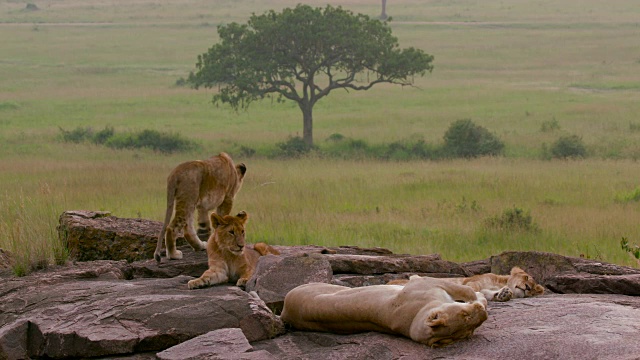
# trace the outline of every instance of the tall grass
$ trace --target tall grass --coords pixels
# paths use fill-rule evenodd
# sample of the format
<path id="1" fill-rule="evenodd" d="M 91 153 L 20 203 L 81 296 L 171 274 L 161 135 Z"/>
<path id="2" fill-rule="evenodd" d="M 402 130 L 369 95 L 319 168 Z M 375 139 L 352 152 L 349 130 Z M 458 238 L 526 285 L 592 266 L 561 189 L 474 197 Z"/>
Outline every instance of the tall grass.
<path id="1" fill-rule="evenodd" d="M 453 260 L 470 260 L 489 256 L 505 250 L 531 250 L 550 251 L 573 256 L 584 255 L 610 261 L 631 264 L 625 254 L 618 249 L 619 239 L 626 234 L 637 234 L 636 218 L 640 209 L 637 205 L 626 206 L 616 202 L 617 189 L 632 188 L 636 171 L 630 162 L 592 161 L 567 162 L 517 161 L 502 159 L 483 159 L 466 161 L 393 163 L 338 161 L 315 159 L 302 159 L 288 162 L 260 161 L 249 174 L 235 209 L 247 210 L 252 217 L 249 232 L 255 241 L 295 244 L 318 243 L 335 245 L 346 244 L 389 247 L 397 252 L 412 253 L 438 252 Z M 496 231 L 486 227 L 486 219 L 498 216 L 514 205 L 528 210 L 539 232 Z M 608 177 L 607 170 L 618 174 L 614 180 Z"/>
<path id="2" fill-rule="evenodd" d="M 349 158 L 280 160 L 264 158 L 277 144 L 302 132 L 301 113 L 294 103 L 261 102 L 240 113 L 211 105 L 211 92 L 176 86 L 176 81 L 193 69 L 197 56 L 217 41 L 216 25 L 232 21 L 245 22 L 251 13 L 296 6 L 295 0 L 231 1 L 142 0 L 129 3 L 84 0 L 38 2 L 39 11 L 24 11 L 24 1 L 0 2 L 2 53 L 0 72 L 0 245 L 21 259 L 17 273 L 65 259 L 54 229 L 61 211 L 73 209 L 107 210 L 118 216 L 160 219 L 165 205 L 164 192 L 166 174 L 179 162 L 227 151 L 248 165 L 248 178 L 234 208 L 250 213 L 249 237 L 281 244 L 386 246 L 397 252 L 416 254 L 438 252 L 448 259 L 461 261 L 482 258 L 507 249 L 542 250 L 633 265 L 633 260 L 619 248 L 622 236 L 635 244 L 639 241 L 637 189 L 639 185 L 640 131 L 634 131 L 639 115 L 640 63 L 636 0 L 503 1 L 489 0 L 479 2 L 400 0 L 388 4 L 387 13 L 396 19 L 390 23 L 402 46 L 416 46 L 435 56 L 435 72 L 417 80 L 415 89 L 382 85 L 365 92 L 333 93 L 314 107 L 314 134 L 317 145 L 328 147 L 326 140 L 337 133 L 378 150 L 389 144 L 414 144 L 424 138 L 425 151 L 440 146 L 447 128 L 456 120 L 469 119 L 497 135 L 505 143 L 504 157 L 460 161 L 377 161 Z M 122 134 L 147 129 L 182 135 L 201 144 L 201 150 L 166 156 L 149 150 L 114 150 L 89 144 L 67 144 L 57 141 L 59 128 L 108 128 Z M 540 232 L 500 231 L 485 227 L 486 221 L 516 207 L 528 211 Z M 540 160 L 560 136 L 579 135 L 589 156 L 581 161 Z M 312 1 L 306 3 L 319 6 L 329 3 L 374 16 L 380 14 L 380 2 L 366 0 Z M 401 153 L 389 159 L 411 159 Z"/>
<path id="3" fill-rule="evenodd" d="M 4 239 L 0 243 L 0 248 L 7 250 L 12 254 L 13 272 L 19 276 L 27 274 L 35 269 L 43 269 L 52 264 L 64 264 L 68 259 L 69 254 L 65 244 L 59 239 L 56 229 L 58 212 L 53 205 L 50 192 L 47 185 L 43 183 L 38 194 L 34 197 L 23 194 L 5 194 L 0 197 L 0 236 Z"/>

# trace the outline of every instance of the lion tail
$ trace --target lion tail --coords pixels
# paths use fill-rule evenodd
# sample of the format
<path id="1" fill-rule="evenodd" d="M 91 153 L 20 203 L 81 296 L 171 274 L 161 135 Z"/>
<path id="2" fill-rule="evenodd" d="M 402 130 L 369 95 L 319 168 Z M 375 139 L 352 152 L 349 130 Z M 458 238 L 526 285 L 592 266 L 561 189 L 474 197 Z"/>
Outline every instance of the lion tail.
<path id="1" fill-rule="evenodd" d="M 176 188 L 175 184 L 169 183 L 167 189 L 167 206 L 165 214 L 164 222 L 160 233 L 158 237 L 156 249 L 154 253 L 154 257 L 157 262 L 161 262 L 161 253 L 166 234 L 166 230 L 169 223 L 173 215 L 175 196 Z"/>

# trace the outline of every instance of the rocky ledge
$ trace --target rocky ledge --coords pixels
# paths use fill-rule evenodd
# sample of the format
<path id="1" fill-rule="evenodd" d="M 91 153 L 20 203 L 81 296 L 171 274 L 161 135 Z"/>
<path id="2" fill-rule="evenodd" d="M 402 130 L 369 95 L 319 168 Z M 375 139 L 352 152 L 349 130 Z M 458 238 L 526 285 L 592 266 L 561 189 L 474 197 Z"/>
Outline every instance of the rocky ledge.
<path id="1" fill-rule="evenodd" d="M 246 292 L 234 286 L 218 286 L 197 290 L 187 290 L 186 282 L 206 270 L 206 254 L 183 247 L 184 259 L 157 263 L 152 259 L 132 261 L 114 255 L 115 260 L 88 260 L 50 269 L 19 278 L 3 275 L 0 279 L 0 359 L 90 358 L 101 359 L 424 359 L 432 358 L 493 359 L 527 358 L 534 359 L 637 359 L 640 352 L 640 270 L 589 260 L 536 252 L 509 252 L 470 263 L 459 264 L 441 259 L 437 254 L 418 256 L 394 254 L 384 248 L 362 249 L 355 247 L 279 246 L 282 256 L 263 256 Z M 295 286 L 312 281 L 330 282 L 350 286 L 374 285 L 415 273 L 441 277 L 466 276 L 484 272 L 506 273 L 514 265 L 521 266 L 547 288 L 547 294 L 537 297 L 489 304 L 489 319 L 468 339 L 443 348 L 433 349 L 404 338 L 371 332 L 353 335 L 287 331 L 277 315 L 287 292 Z M 94 242 L 120 242 L 114 249 L 141 249 L 138 257 L 142 257 L 148 242 L 155 244 L 152 233 L 159 224 L 137 219 L 120 219 L 106 215 L 92 216 L 86 212 L 67 212 L 61 218 L 61 234 L 77 236 L 70 248 L 80 258 L 95 258 L 99 251 L 82 249 L 96 248 Z M 147 237 L 141 238 L 135 227 L 144 222 Z"/>

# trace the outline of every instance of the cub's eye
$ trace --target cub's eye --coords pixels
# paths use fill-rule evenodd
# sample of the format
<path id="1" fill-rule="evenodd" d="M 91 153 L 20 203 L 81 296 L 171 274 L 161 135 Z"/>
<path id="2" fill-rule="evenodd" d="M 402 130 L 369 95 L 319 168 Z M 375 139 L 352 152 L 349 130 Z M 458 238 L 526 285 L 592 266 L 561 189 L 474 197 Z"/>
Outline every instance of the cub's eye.
<path id="1" fill-rule="evenodd" d="M 528 281 L 529 277 L 528 276 L 524 276 L 524 281 Z"/>
<path id="2" fill-rule="evenodd" d="M 235 234 L 234 230 L 230 230 L 229 233 L 229 234 L 234 235 L 235 235 Z"/>

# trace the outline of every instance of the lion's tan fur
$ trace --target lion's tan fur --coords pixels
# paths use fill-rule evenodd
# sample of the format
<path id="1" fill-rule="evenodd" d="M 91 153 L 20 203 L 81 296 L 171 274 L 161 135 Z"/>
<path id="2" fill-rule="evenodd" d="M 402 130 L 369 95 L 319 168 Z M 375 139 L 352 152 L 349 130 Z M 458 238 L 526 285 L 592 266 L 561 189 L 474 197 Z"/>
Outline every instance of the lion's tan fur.
<path id="1" fill-rule="evenodd" d="M 376 285 L 356 288 L 352 288 L 322 283 L 314 283 L 302 285 L 290 291 L 286 296 L 281 317 L 283 321 L 295 328 L 301 330 L 333 332 L 343 334 L 371 331 L 376 331 L 401 335 L 431 346 L 443 346 L 457 340 L 469 337 L 487 319 L 486 300 L 482 294 L 474 292 L 471 288 L 439 279 L 414 277 L 403 286 Z"/>
<path id="2" fill-rule="evenodd" d="M 483 293 L 487 300 L 496 301 L 507 301 L 513 298 L 522 298 L 544 294 L 544 288 L 534 280 L 534 278 L 518 267 L 513 267 L 509 275 L 499 275 L 491 273 L 484 274 L 463 278 L 448 278 L 443 280 L 463 285 L 470 286 L 474 291 Z M 395 280 L 388 283 L 390 285 L 400 285 L 407 282 L 407 280 Z"/>
<path id="3" fill-rule="evenodd" d="M 245 245 L 245 224 L 248 219 L 248 215 L 244 211 L 234 216 L 229 215 L 222 217 L 215 213 L 211 213 L 211 221 L 214 231 L 207 243 L 207 252 L 209 269 L 204 272 L 200 278 L 189 281 L 188 285 L 189 289 L 199 288 L 227 282 L 234 283 L 238 286 L 244 286 L 251 276 L 260 256 L 270 254 L 279 255 L 279 251 L 264 243 L 256 243 L 253 247 Z"/>
<path id="4" fill-rule="evenodd" d="M 235 195 L 240 190 L 247 167 L 243 164 L 235 165 L 230 156 L 224 152 L 205 160 L 188 161 L 178 165 L 169 175 L 167 181 L 167 206 L 163 226 L 159 236 L 154 256 L 157 261 L 161 261 L 161 253 L 163 241 L 166 245 L 168 259 L 182 259 L 182 252 L 176 249 L 176 239 L 180 231 L 184 233 L 185 238 L 194 250 L 205 250 L 205 243 L 198 238 L 199 233 L 207 237 L 211 234 L 210 227 L 209 215 L 214 209 L 218 215 L 224 216 L 229 214 L 232 208 Z M 198 233 L 194 227 L 194 215 L 197 209 L 198 216 Z"/>

